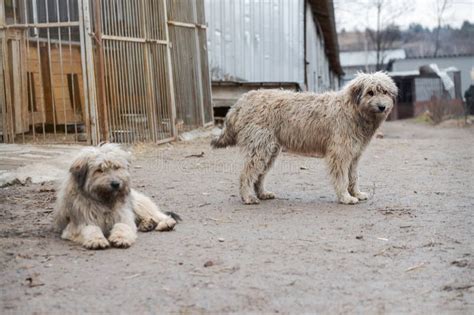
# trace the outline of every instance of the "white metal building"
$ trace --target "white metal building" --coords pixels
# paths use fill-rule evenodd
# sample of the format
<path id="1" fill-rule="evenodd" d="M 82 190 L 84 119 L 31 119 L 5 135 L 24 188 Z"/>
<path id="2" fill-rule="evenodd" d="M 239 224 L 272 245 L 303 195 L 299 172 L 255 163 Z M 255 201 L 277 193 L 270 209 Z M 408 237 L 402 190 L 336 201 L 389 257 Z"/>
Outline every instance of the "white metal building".
<path id="1" fill-rule="evenodd" d="M 346 51 L 340 53 L 340 59 L 342 67 L 344 71 L 343 84 L 347 83 L 348 81 L 352 80 L 357 72 L 372 72 L 376 71 L 377 57 L 377 51 L 373 50 L 369 50 L 365 51 Z M 382 52 L 382 56 L 383 64 L 387 64 L 391 62 L 395 62 L 406 58 L 406 54 L 404 49 L 393 49 Z"/>
<path id="2" fill-rule="evenodd" d="M 393 71 L 406 71 L 415 70 L 424 65 L 435 64 L 440 68 L 444 68 L 455 67 L 460 71 L 461 75 L 461 92 L 463 96 L 465 92 L 474 82 L 472 74 L 474 73 L 474 54 L 463 54 L 465 55 L 460 55 L 440 56 L 435 58 L 431 57 L 421 58 L 409 58 L 402 60 L 398 60 L 394 62 L 393 67 Z"/>
<path id="3" fill-rule="evenodd" d="M 274 0 L 205 0 L 206 17 L 208 24 L 208 51 L 213 87 L 214 106 L 230 106 L 232 102 L 219 105 L 220 92 L 218 86 L 236 86 L 243 91 L 258 87 L 289 87 L 300 90 L 321 91 L 339 88 L 339 79 L 342 74 L 342 69 L 340 65 L 333 4 L 331 0 L 294 0 L 290 1 Z"/>

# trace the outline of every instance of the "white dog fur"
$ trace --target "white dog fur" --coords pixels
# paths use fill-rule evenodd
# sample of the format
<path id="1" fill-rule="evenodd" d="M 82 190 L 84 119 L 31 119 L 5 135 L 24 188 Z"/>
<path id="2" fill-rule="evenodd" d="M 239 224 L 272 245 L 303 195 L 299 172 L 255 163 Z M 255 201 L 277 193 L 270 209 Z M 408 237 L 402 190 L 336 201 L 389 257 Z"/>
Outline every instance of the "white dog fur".
<path id="1" fill-rule="evenodd" d="M 56 227 L 61 233 L 62 238 L 78 243 L 89 249 L 101 249 L 111 246 L 125 248 L 131 246 L 137 238 L 137 224 L 140 231 L 149 231 L 155 229 L 161 231 L 173 230 L 179 216 L 172 213 L 163 213 L 150 198 L 130 187 L 131 182 L 129 170 L 131 155 L 115 144 L 105 144 L 99 147 L 88 147 L 82 150 L 70 167 L 69 174 L 59 190 L 54 213 L 54 222 Z"/>

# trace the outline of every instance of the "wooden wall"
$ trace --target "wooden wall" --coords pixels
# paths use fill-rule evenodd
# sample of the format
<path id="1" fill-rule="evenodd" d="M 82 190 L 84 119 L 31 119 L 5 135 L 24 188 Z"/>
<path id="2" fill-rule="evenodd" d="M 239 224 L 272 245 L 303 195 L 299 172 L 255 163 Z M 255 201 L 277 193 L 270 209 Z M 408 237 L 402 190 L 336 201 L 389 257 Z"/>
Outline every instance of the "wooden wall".
<path id="1" fill-rule="evenodd" d="M 40 43 L 39 50 L 35 44 L 30 43 L 28 50 L 28 58 L 27 69 L 34 81 L 37 112 L 33 114 L 35 119 L 35 123 L 43 122 L 47 124 L 71 124 L 83 122 L 84 104 L 84 97 L 83 82 L 81 62 L 81 54 L 79 46 L 74 46 L 54 44 L 48 45 Z M 74 103 L 71 97 L 68 81 L 68 75 L 75 74 L 74 78 L 79 90 L 79 97 L 76 96 L 75 112 L 74 110 Z"/>

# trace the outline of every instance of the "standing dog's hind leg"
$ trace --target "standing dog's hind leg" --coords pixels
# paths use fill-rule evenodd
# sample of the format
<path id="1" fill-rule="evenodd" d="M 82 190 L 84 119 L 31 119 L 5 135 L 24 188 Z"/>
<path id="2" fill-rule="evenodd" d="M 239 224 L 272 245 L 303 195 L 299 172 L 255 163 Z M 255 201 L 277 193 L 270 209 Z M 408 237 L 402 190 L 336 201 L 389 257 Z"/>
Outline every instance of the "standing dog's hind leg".
<path id="1" fill-rule="evenodd" d="M 265 190 L 264 185 L 264 181 L 266 176 L 280 152 L 281 150 L 280 146 L 277 143 L 271 146 L 269 159 L 263 161 L 264 163 L 262 172 L 258 175 L 258 179 L 254 185 L 255 192 L 260 200 L 274 199 L 275 197 L 274 193 Z"/>
<path id="2" fill-rule="evenodd" d="M 259 204 L 259 199 L 254 195 L 255 186 L 259 180 L 259 176 L 263 174 L 268 161 L 270 157 L 265 155 L 265 151 L 261 152 L 255 152 L 250 155 L 247 160 L 244 167 L 240 177 L 240 195 L 242 200 L 244 204 Z"/>

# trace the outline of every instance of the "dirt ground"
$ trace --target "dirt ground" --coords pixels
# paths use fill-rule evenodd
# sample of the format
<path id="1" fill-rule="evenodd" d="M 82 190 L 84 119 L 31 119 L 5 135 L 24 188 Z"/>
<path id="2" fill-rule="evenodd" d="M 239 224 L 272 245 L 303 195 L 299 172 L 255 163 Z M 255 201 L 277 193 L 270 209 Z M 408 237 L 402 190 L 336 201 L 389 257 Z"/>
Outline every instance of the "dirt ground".
<path id="1" fill-rule="evenodd" d="M 135 187 L 151 195 L 164 210 L 173 210 L 184 218 L 175 231 L 167 233 L 142 233 L 132 248 L 90 251 L 60 239 L 50 229 L 51 215 L 55 192 L 53 183 L 18 185 L 0 189 L 0 313 L 171 313 L 188 314 L 211 313 L 440 313 L 473 314 L 474 305 L 474 128 L 437 128 L 403 121 L 386 123 L 383 129 L 385 138 L 373 140 L 361 162 L 361 187 L 371 195 L 369 201 L 352 206 L 337 204 L 323 162 L 319 159 L 282 154 L 268 178 L 267 187 L 277 194 L 278 199 L 251 206 L 242 205 L 238 197 L 238 176 L 242 162 L 238 149 L 211 150 L 206 139 L 161 146 L 136 146 L 133 172 Z"/>

